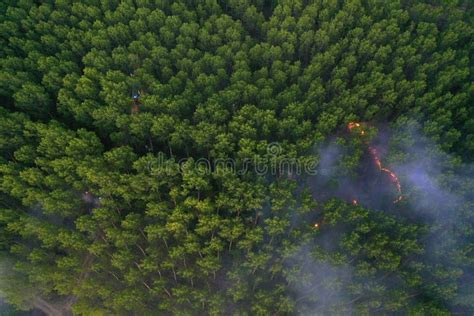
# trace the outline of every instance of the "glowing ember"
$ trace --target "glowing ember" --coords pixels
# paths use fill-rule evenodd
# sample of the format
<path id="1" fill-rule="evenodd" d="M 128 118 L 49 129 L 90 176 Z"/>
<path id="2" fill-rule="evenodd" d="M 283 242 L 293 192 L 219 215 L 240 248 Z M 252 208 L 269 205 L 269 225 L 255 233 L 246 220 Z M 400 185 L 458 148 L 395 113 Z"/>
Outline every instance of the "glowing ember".
<path id="1" fill-rule="evenodd" d="M 348 125 L 349 130 L 351 130 L 357 127 L 360 127 L 360 123 L 354 122 L 349 122 Z"/>
<path id="2" fill-rule="evenodd" d="M 373 160 L 377 167 L 380 171 L 389 175 L 390 180 L 395 186 L 399 195 L 396 200 L 393 201 L 395 204 L 403 199 L 400 182 L 397 175 L 389 169 L 382 166 L 382 165 L 377 149 L 369 145 L 368 148 L 369 152 L 371 155 Z M 351 132 L 355 128 L 361 127 L 361 124 L 356 122 L 350 122 L 348 124 L 348 128 Z M 366 133 L 364 129 L 360 129 L 360 135 L 364 136 Z M 359 203 L 354 199 L 351 204 L 358 205 L 353 202 Z"/>
<path id="3" fill-rule="evenodd" d="M 352 133 L 353 129 L 360 129 L 359 134 L 363 136 L 367 135 L 366 134 L 366 131 L 363 129 L 361 124 L 356 122 L 350 122 L 347 127 Z"/>
<path id="4" fill-rule="evenodd" d="M 378 153 L 376 149 L 372 147 L 369 147 L 369 150 L 373 158 L 375 163 L 380 171 L 385 173 L 389 175 L 390 180 L 395 186 L 399 195 L 395 201 L 394 199 L 394 203 L 398 202 L 402 199 L 401 186 L 400 182 L 397 175 L 389 169 L 382 166 Z"/>
<path id="5" fill-rule="evenodd" d="M 313 225 L 315 229 L 318 229 L 320 225 L 318 224 L 320 223 L 316 223 Z"/>
<path id="6" fill-rule="evenodd" d="M 405 196 L 401 195 L 392 203 L 397 203 L 404 199 L 404 197 Z"/>
<path id="7" fill-rule="evenodd" d="M 353 199 L 352 202 L 352 204 L 356 206 L 357 205 L 359 204 L 357 200 L 355 199 Z"/>

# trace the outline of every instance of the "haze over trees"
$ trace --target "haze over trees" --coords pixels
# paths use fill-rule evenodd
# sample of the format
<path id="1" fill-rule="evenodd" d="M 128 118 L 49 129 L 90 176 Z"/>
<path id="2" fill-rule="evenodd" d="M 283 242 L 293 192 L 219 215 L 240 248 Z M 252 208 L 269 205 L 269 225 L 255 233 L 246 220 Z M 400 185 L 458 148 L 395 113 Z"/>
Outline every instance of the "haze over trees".
<path id="1" fill-rule="evenodd" d="M 469 0 L 314 0 L 228 0 L 47 1 L 9 0 L 0 3 L 0 295 L 19 310 L 38 309 L 48 314 L 116 315 L 281 315 L 406 313 L 431 315 L 474 312 L 474 183 L 473 176 L 474 140 L 474 6 Z M 398 171 L 407 197 L 398 204 L 387 203 L 371 190 L 366 201 L 353 206 L 333 189 L 347 190 L 347 178 L 358 186 L 368 181 L 361 172 L 368 138 L 386 149 L 383 162 Z M 293 159 L 322 161 L 325 155 L 338 166 L 327 186 L 315 187 L 309 175 L 262 173 L 251 168 L 241 173 L 221 167 L 204 170 L 201 161 L 233 161 L 239 169 L 247 160 L 272 162 Z M 346 132 L 346 124 L 355 121 L 367 124 L 367 138 Z M 140 87 L 142 104 L 137 113 L 131 114 L 131 89 Z M 337 154 L 322 149 L 337 142 Z"/>

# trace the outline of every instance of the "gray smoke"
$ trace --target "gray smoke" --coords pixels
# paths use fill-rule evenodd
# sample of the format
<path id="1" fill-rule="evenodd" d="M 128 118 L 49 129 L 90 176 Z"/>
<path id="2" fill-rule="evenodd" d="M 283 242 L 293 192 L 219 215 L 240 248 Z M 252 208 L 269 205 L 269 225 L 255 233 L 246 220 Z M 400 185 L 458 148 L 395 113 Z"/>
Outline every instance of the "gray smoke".
<path id="1" fill-rule="evenodd" d="M 422 286 L 428 288 L 433 285 L 453 290 L 437 298 L 449 311 L 460 313 L 474 310 L 474 260 L 470 254 L 473 248 L 474 233 L 474 169 L 472 165 L 464 163 L 458 158 L 443 151 L 439 145 L 429 139 L 420 132 L 421 128 L 413 121 L 402 121 L 391 128 L 385 128 L 373 142 L 383 155 L 382 163 L 397 174 L 401 182 L 404 200 L 398 204 L 393 204 L 389 194 L 382 188 L 391 185 L 381 180 L 373 179 L 376 173 L 370 171 L 370 167 L 364 166 L 364 155 L 360 159 L 361 166 L 355 169 L 357 175 L 353 176 L 344 166 L 347 156 L 352 154 L 351 150 L 332 141 L 318 149 L 320 162 L 317 176 L 310 177 L 306 183 L 310 188 L 314 198 L 321 202 L 336 197 L 349 202 L 355 196 L 364 207 L 404 217 L 411 223 L 427 226 L 426 234 L 419 240 L 425 250 L 423 254 L 409 259 L 421 262 L 433 271 L 440 268 L 450 273 L 450 279 L 444 279 L 435 272 L 431 275 L 427 275 Z M 319 238 L 309 245 L 302 246 L 300 250 L 288 264 L 288 268 L 297 270 L 298 280 L 289 284 L 297 294 L 297 308 L 302 315 L 325 314 L 336 306 L 339 313 L 353 313 L 349 292 L 344 286 L 349 285 L 356 267 L 332 263 L 328 260 L 315 259 L 311 254 L 311 249 L 330 248 L 337 242 L 337 237 Z"/>
<path id="2" fill-rule="evenodd" d="M 311 251 L 315 248 L 308 245 L 303 245 L 298 250 L 286 263 L 289 273 L 286 277 L 289 281 L 289 286 L 293 291 L 296 298 L 296 304 L 298 315 L 324 315 L 332 311 L 337 307 L 338 313 L 350 314 L 352 310 L 352 303 L 349 295 L 342 285 L 350 283 L 352 276 L 352 268 L 347 265 L 337 265 L 316 258 Z"/>
<path id="3" fill-rule="evenodd" d="M 462 162 L 460 159 L 443 151 L 437 144 L 429 139 L 420 132 L 420 128 L 415 121 L 403 122 L 406 127 L 398 130 L 394 134 L 393 141 L 394 149 L 404 154 L 397 158 L 396 169 L 401 179 L 407 195 L 406 202 L 414 220 L 418 220 L 429 227 L 429 231 L 423 242 L 426 251 L 424 257 L 420 259 L 428 265 L 435 267 L 441 266 L 457 277 L 448 282 L 435 277 L 427 282 L 433 282 L 440 284 L 447 282 L 445 286 L 453 288 L 453 293 L 443 298 L 448 309 L 453 312 L 462 313 L 474 310 L 474 276 L 472 250 L 474 239 L 474 169 L 472 164 Z"/>

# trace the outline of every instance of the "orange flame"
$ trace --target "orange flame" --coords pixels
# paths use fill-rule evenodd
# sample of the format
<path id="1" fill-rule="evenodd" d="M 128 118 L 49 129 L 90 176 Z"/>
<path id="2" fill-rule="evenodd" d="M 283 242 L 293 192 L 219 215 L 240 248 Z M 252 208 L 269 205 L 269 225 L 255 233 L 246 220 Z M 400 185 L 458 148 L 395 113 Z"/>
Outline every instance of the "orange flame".
<path id="1" fill-rule="evenodd" d="M 358 201 L 359 200 L 353 199 L 352 202 L 353 205 L 357 206 L 359 204 Z"/>
<path id="2" fill-rule="evenodd" d="M 396 203 L 402 200 L 403 198 L 400 181 L 399 181 L 398 177 L 394 172 L 387 168 L 383 167 L 378 153 L 377 149 L 369 145 L 368 149 L 377 167 L 380 171 L 385 173 L 389 175 L 390 180 L 395 186 L 399 195 L 392 203 Z M 356 122 L 348 122 L 348 128 L 352 133 L 352 129 L 361 127 L 361 124 Z M 360 135 L 364 136 L 366 133 L 363 127 L 360 131 Z M 354 201 L 358 201 L 354 200 L 352 201 L 355 206 Z"/>
<path id="3" fill-rule="evenodd" d="M 389 175 L 390 180 L 395 186 L 399 195 L 395 201 L 394 199 L 394 203 L 398 202 L 402 199 L 401 186 L 400 182 L 397 175 L 392 171 L 389 169 L 382 166 L 381 161 L 379 157 L 378 152 L 374 147 L 369 146 L 369 151 L 371 154 L 373 158 L 375 163 L 380 171 L 385 173 Z"/>
<path id="4" fill-rule="evenodd" d="M 349 122 L 348 124 L 348 128 L 351 130 L 357 127 L 360 127 L 360 123 L 354 122 Z"/>
<path id="5" fill-rule="evenodd" d="M 316 223 L 312 226 L 316 229 L 318 229 L 320 226 L 320 224 L 318 223 Z"/>

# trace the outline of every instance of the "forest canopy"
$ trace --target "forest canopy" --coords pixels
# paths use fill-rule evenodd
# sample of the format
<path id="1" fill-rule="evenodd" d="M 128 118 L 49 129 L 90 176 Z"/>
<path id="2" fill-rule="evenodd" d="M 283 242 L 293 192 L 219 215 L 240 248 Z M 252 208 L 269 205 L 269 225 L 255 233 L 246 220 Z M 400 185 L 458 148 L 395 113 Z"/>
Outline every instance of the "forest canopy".
<path id="1" fill-rule="evenodd" d="M 474 62 L 474 6 L 469 0 L 205 0 L 84 0 L 6 0 L 0 6 L 0 297 L 19 310 L 39 310 L 48 315 L 213 315 L 444 314 L 474 312 Z M 272 166 L 290 161 L 304 165 L 307 172 L 273 171 Z M 393 172 L 402 189 L 396 204 L 392 202 L 397 193 L 382 173 Z"/>

